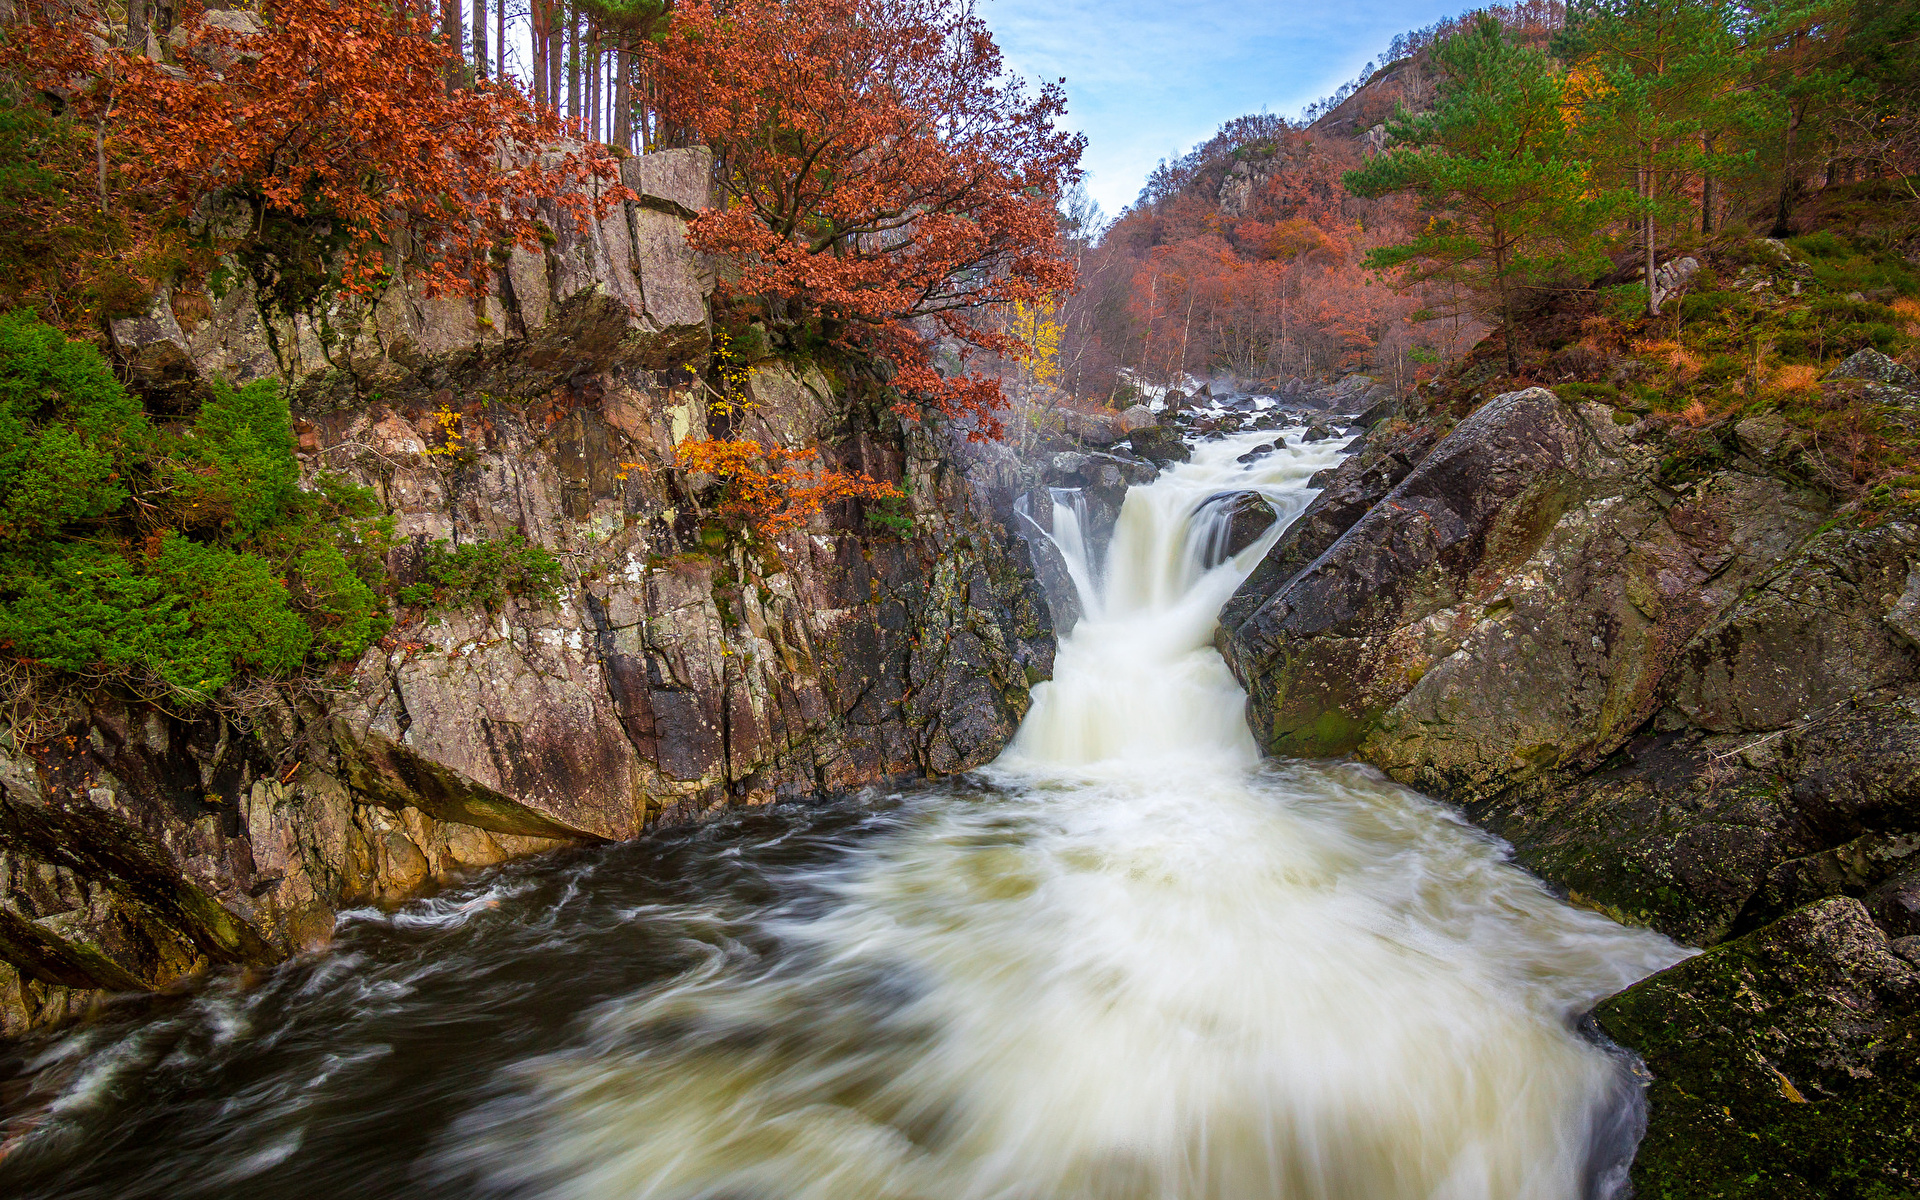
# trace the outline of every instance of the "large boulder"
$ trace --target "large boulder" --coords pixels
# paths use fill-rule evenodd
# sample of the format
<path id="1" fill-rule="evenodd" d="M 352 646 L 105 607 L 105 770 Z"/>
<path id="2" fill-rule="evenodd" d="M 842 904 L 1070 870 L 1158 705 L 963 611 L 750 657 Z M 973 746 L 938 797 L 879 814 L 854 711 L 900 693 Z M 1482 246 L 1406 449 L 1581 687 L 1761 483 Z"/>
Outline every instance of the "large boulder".
<path id="1" fill-rule="evenodd" d="M 1268 501 L 1257 492 L 1225 492 L 1207 499 L 1201 507 L 1199 520 L 1213 523 L 1203 557 L 1204 565 L 1210 567 L 1237 555 L 1260 540 L 1276 522 L 1277 517 Z"/>
<path id="2" fill-rule="evenodd" d="M 1249 586 L 1280 588 L 1255 606 L 1236 596 L 1233 606 L 1250 614 L 1222 631 L 1221 650 L 1248 691 L 1255 735 L 1274 753 L 1318 755 L 1350 752 L 1434 661 L 1437 645 L 1419 635 L 1435 613 L 1453 612 L 1449 626 L 1467 618 L 1467 607 L 1490 578 L 1525 561 L 1582 493 L 1582 475 L 1600 455 L 1583 421 L 1549 391 L 1533 389 L 1499 397 L 1468 418 L 1389 493 L 1306 569 L 1284 580 L 1274 571 Z"/>

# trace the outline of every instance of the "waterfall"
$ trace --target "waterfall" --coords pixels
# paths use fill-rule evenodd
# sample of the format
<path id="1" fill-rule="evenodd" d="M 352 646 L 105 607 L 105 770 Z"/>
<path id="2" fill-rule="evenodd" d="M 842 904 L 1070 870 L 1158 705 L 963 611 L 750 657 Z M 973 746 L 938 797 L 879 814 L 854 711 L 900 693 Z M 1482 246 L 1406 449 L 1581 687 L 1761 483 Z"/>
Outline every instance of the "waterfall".
<path id="1" fill-rule="evenodd" d="M 1055 494 L 1050 535 L 1068 564 L 1081 611 L 1013 744 L 989 770 L 860 805 L 782 808 L 493 880 L 392 914 L 357 913 L 334 956 L 298 967 L 257 996 L 205 996 L 172 1026 L 82 1034 L 66 1053 L 79 1069 L 60 1132 L 0 1163 L 27 1170 L 12 1195 L 80 1196 L 355 1195 L 566 1197 L 617 1200 L 1589 1200 L 1618 1192 L 1637 1132 L 1638 1086 L 1626 1061 L 1577 1033 L 1575 1019 L 1595 1000 L 1679 959 L 1679 947 L 1560 902 L 1452 813 L 1354 763 L 1262 762 L 1244 721 L 1244 696 L 1210 643 L 1220 606 L 1312 496 L 1305 480 L 1338 458 L 1332 443 L 1237 461 L 1260 435 L 1213 441 L 1126 500 L 1103 562 L 1084 541 L 1072 494 Z M 1223 492 L 1262 495 L 1280 518 L 1254 545 L 1222 559 Z M 82 1092 L 141 1098 L 90 1118 Z"/>

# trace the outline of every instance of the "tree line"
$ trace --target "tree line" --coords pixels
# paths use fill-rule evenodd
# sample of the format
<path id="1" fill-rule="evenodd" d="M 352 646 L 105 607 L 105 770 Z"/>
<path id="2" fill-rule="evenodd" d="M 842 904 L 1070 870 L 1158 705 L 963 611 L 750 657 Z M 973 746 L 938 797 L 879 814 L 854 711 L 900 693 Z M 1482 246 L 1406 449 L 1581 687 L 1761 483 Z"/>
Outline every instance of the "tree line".
<path id="1" fill-rule="evenodd" d="M 1436 103 L 1424 114 L 1402 108 L 1387 125 L 1386 151 L 1344 178 L 1358 196 L 1411 193 L 1429 219 L 1410 237 L 1373 253 L 1369 263 L 1406 281 L 1457 285 L 1467 304 L 1502 326 L 1508 370 L 1516 370 L 1517 309 L 1524 292 L 1599 275 L 1613 253 L 1630 246 L 1637 261 L 1647 315 L 1659 316 L 1663 297 L 1655 275 L 1662 251 L 1676 240 L 1711 235 L 1731 221 L 1779 237 L 1793 233 L 1796 205 L 1818 187 L 1874 177 L 1904 181 L 1910 197 L 1920 158 L 1920 6 L 1907 2 L 1863 4 L 1844 0 L 1586 0 L 1570 9 L 1564 26 L 1544 50 L 1515 40 L 1490 16 L 1437 43 L 1432 53 L 1441 78 Z"/>
<path id="2" fill-rule="evenodd" d="M 1153 172 L 1140 196 L 1086 255 L 1086 292 L 1069 305 L 1063 361 L 1078 367 L 1073 389 L 1110 394 L 1128 371 L 1165 381 L 1227 369 L 1254 378 L 1362 369 L 1405 382 L 1497 327 L 1511 344 L 1522 312 L 1542 294 L 1625 271 L 1640 280 L 1642 310 L 1658 314 L 1663 299 L 1654 276 L 1673 251 L 1731 231 L 1780 236 L 1795 231 L 1799 207 L 1819 190 L 1879 179 L 1912 209 L 1920 170 L 1920 3 L 1843 0 L 1532 0 L 1465 13 L 1395 39 L 1393 60 L 1294 121 L 1263 113 L 1227 123 L 1214 138 Z"/>

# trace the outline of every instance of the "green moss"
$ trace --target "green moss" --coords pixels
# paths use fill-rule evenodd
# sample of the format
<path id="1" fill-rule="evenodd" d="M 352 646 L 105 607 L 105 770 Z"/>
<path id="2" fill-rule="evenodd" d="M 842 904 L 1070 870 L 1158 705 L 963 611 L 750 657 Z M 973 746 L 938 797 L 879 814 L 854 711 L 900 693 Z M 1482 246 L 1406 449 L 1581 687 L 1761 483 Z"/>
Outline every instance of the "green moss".
<path id="1" fill-rule="evenodd" d="M 1650 1126 L 1632 1171 L 1637 1195 L 1672 1199 L 1817 1197 L 1839 1200 L 1884 1200 L 1915 1196 L 1920 1177 L 1920 1017 L 1884 1002 L 1891 959 L 1852 900 L 1811 904 L 1773 925 L 1672 968 L 1600 1003 L 1595 1013 L 1606 1033 L 1643 1054 L 1652 1073 Z"/>
<path id="2" fill-rule="evenodd" d="M 1338 757 L 1351 753 L 1358 748 L 1375 726 L 1378 712 L 1370 712 L 1356 718 L 1329 705 L 1304 725 L 1283 729 L 1276 722 L 1268 749 L 1276 754 L 1310 758 Z"/>
<path id="3" fill-rule="evenodd" d="M 1600 383 L 1576 383 L 1555 384 L 1553 391 L 1563 399 L 1577 403 L 1585 402 L 1612 403 L 1619 398 L 1619 389 L 1612 384 Z"/>

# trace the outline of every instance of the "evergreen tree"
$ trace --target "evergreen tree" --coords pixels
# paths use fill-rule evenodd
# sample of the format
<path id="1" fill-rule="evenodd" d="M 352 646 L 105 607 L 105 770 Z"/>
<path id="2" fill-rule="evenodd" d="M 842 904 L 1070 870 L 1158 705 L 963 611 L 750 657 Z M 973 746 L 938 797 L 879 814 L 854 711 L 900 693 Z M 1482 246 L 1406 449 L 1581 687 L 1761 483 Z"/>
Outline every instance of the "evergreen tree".
<path id="1" fill-rule="evenodd" d="M 1435 109 L 1415 116 L 1402 108 L 1388 125 L 1388 149 L 1343 179 L 1349 190 L 1366 198 L 1404 190 L 1414 193 L 1431 216 L 1408 242 L 1369 254 L 1367 266 L 1400 273 L 1402 282 L 1441 281 L 1464 286 L 1478 311 L 1503 324 L 1507 370 L 1517 373 L 1516 311 L 1522 291 L 1596 265 L 1601 259 L 1595 233 L 1615 206 L 1613 197 L 1595 194 L 1587 166 L 1570 157 L 1561 79 L 1541 52 L 1508 41 L 1496 19 L 1482 15 L 1472 28 L 1435 46 L 1432 59 L 1443 75 Z"/>
<path id="2" fill-rule="evenodd" d="M 1600 175 L 1629 179 L 1635 196 L 1634 225 L 1648 287 L 1648 315 L 1659 315 L 1661 298 L 1653 283 L 1660 222 L 1679 220 L 1688 205 L 1681 186 L 1692 177 L 1711 178 L 1725 168 L 1729 156 L 1714 152 L 1721 132 L 1739 121 L 1746 99 L 1738 89 L 1744 69 L 1742 48 L 1731 26 L 1731 10 L 1717 0 L 1590 0 L 1571 11 L 1568 28 L 1554 50 L 1573 63 L 1566 95 L 1578 112 L 1579 147 Z"/>

